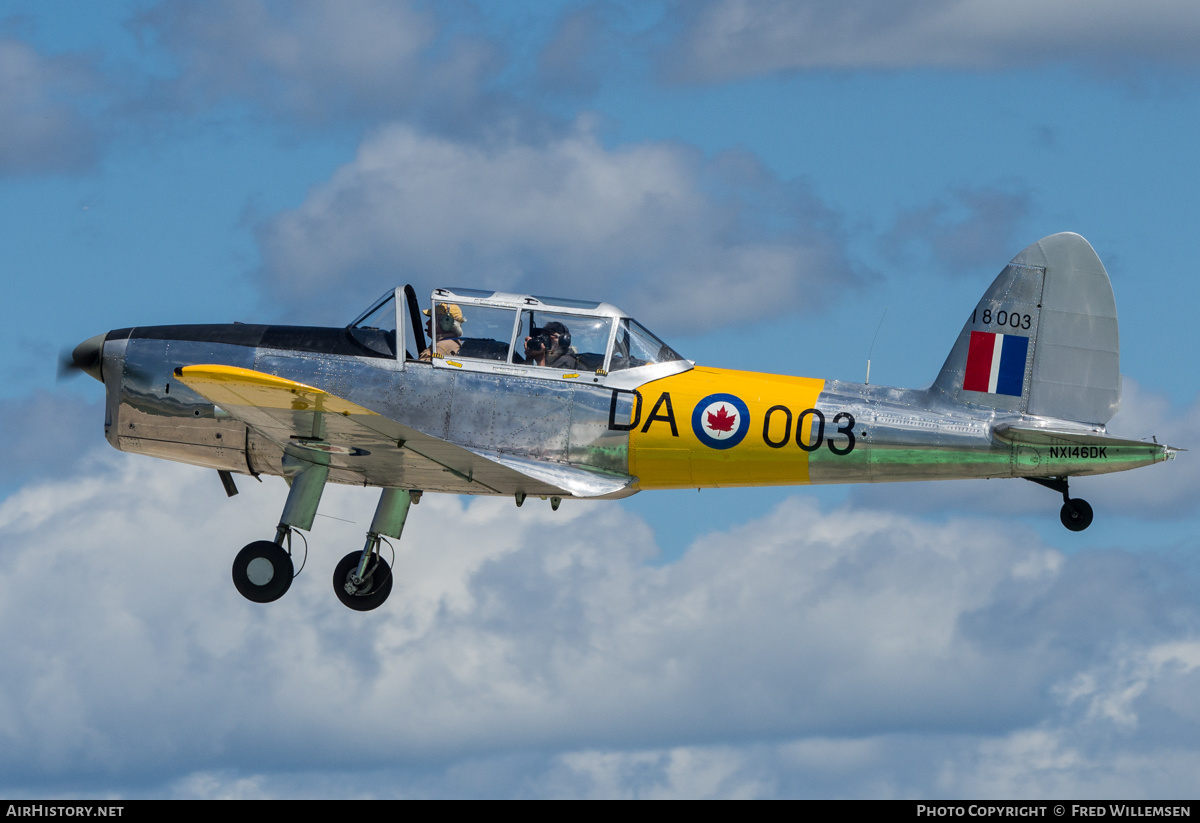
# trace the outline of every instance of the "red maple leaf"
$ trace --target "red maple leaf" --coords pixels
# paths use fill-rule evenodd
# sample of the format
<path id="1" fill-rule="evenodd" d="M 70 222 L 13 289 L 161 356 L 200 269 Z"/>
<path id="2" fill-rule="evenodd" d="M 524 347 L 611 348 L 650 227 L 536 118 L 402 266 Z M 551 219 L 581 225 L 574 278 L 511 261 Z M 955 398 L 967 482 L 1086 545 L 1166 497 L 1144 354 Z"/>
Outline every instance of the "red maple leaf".
<path id="1" fill-rule="evenodd" d="M 708 413 L 707 416 L 708 427 L 715 431 L 722 432 L 731 432 L 737 418 L 736 414 L 731 415 L 727 413 L 725 406 L 723 404 L 716 414 Z"/>

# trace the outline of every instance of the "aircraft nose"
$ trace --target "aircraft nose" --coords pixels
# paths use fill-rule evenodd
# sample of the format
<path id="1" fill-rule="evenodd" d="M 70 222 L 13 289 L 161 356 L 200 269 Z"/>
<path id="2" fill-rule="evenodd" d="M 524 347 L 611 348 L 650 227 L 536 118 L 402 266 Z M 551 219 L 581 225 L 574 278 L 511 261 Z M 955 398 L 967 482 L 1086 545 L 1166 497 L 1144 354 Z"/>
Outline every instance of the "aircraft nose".
<path id="1" fill-rule="evenodd" d="M 102 369 L 102 352 L 107 333 L 103 333 L 88 339 L 76 346 L 72 353 L 72 360 L 75 367 L 91 376 L 97 380 L 103 382 Z"/>

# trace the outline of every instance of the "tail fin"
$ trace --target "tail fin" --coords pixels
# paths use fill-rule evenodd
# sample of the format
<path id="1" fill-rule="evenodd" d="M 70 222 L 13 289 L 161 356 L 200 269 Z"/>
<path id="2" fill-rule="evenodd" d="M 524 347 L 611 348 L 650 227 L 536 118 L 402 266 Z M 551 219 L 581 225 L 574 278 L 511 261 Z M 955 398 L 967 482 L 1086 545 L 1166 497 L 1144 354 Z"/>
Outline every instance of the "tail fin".
<path id="1" fill-rule="evenodd" d="M 1103 425 L 1115 414 L 1120 404 L 1119 337 L 1114 297 L 1108 275 L 1091 245 L 1076 233 L 1059 233 L 1032 244 L 1015 257 L 984 294 L 964 326 L 932 389 L 961 403 Z"/>

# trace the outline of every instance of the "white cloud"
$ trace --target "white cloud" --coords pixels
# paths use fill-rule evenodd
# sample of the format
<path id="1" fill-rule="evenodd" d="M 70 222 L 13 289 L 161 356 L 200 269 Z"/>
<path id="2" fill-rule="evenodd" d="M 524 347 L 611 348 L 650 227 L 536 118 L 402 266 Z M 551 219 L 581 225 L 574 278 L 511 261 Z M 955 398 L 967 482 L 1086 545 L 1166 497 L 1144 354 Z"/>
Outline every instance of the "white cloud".
<path id="1" fill-rule="evenodd" d="M 605 69 L 611 69 L 612 57 L 618 45 L 612 41 L 611 18 L 623 18 L 623 10 L 612 4 L 592 3 L 569 11 L 559 18 L 554 32 L 538 56 L 535 82 L 540 89 L 560 94 L 591 95 L 598 89 L 601 75 Z"/>
<path id="2" fill-rule="evenodd" d="M 1200 17 L 1195 6 L 1182 0 L 1161 0 L 1133 5 L 1117 0 L 1062 0 L 995 3 L 984 0 L 930 0 L 901 4 L 878 0 L 861 0 L 832 4 L 811 0 L 712 0 L 676 5 L 679 17 L 677 39 L 663 58 L 670 75 L 689 81 L 724 81 L 763 73 L 819 69 L 1018 69 L 1060 62 L 1078 62 L 1110 72 L 1126 65 L 1153 64 L 1196 66 L 1194 42 L 1200 33 Z"/>
<path id="3" fill-rule="evenodd" d="M 94 384 L 88 387 L 93 398 L 90 403 L 81 395 L 66 391 L 49 392 L 39 389 L 27 395 L 0 399 L 0 430 L 17 433 L 16 437 L 8 437 L 0 448 L 0 460 L 6 469 L 0 484 L 0 496 L 15 491 L 30 481 L 73 474 L 79 470 L 79 457 L 95 445 L 103 431 L 104 403 Z M 41 370 L 47 369 L 45 359 L 37 362 Z"/>
<path id="4" fill-rule="evenodd" d="M 1188 745 L 1178 746 L 1165 745 L 1146 752 L 1124 740 L 1125 750 L 1114 753 L 1102 731 L 1093 737 L 1073 734 L 1070 730 L 1056 728 L 1026 730 L 982 743 L 960 753 L 958 761 L 945 761 L 937 783 L 948 794 L 961 797 L 996 798 L 1059 798 L 1070 797 L 1100 799 L 1123 798 L 1146 799 L 1194 796 L 1197 786 L 1196 774 L 1200 772 L 1200 755 Z"/>
<path id="5" fill-rule="evenodd" d="M 84 100 L 97 89 L 97 80 L 84 61 L 76 57 L 44 57 L 28 44 L 15 39 L 0 38 L 0 142 L 0 174 L 15 175 L 77 171 L 90 165 L 95 160 L 97 132 L 84 112 Z"/>
<path id="6" fill-rule="evenodd" d="M 1103 680 L 1108 681 L 1107 689 L 1101 686 L 1101 677 L 1091 671 L 1080 674 L 1060 687 L 1060 692 L 1068 703 L 1086 703 L 1088 719 L 1106 719 L 1116 725 L 1130 729 L 1136 728 L 1139 721 L 1137 707 L 1144 695 L 1169 672 L 1172 677 L 1187 681 L 1196 679 L 1194 672 L 1200 665 L 1200 642 L 1193 640 L 1176 640 L 1137 650 L 1122 659 L 1114 671 L 1103 672 Z M 1193 710 L 1190 719 L 1194 722 L 1200 718 Z"/>
<path id="7" fill-rule="evenodd" d="M 272 113 L 310 123 L 327 123 L 350 117 L 396 115 L 434 104 L 444 122 L 480 104 L 481 87 L 500 59 L 495 47 L 481 40 L 460 36 L 444 42 L 436 17 L 420 4 L 382 0 L 295 0 L 219 0 L 202 6 L 169 0 L 138 16 L 139 30 L 152 34 L 174 55 L 180 71 L 167 87 L 181 102 L 206 105 L 228 98 L 251 100 Z"/>
<path id="8" fill-rule="evenodd" d="M 861 281 L 845 259 L 836 220 L 800 183 L 780 183 L 749 156 L 731 153 L 706 162 L 694 151 L 676 143 L 639 143 L 608 150 L 587 129 L 541 144 L 511 141 L 479 146 L 423 135 L 403 125 L 381 129 L 363 143 L 355 160 L 313 191 L 302 206 L 263 225 L 259 234 L 269 286 L 279 299 L 340 304 L 345 314 L 402 278 L 419 277 L 434 285 L 460 285 L 609 300 L 637 314 L 653 327 L 674 330 L 738 322 L 751 311 L 769 316 L 815 307 Z"/>
<path id="9" fill-rule="evenodd" d="M 1104 483 L 1095 483 L 1104 491 L 1096 498 L 1106 505 L 1120 507 L 1122 511 L 1143 513 L 1147 516 L 1175 518 L 1191 516 L 1197 512 L 1196 502 L 1200 499 L 1200 467 L 1190 450 L 1176 454 L 1176 459 L 1142 470 L 1114 475 Z M 1139 439 L 1156 438 L 1158 442 L 1185 449 L 1200 441 L 1200 394 L 1182 408 L 1175 406 L 1164 396 L 1144 388 L 1130 377 L 1123 376 L 1121 408 L 1108 425 L 1108 431 L 1117 436 Z"/>
<path id="10" fill-rule="evenodd" d="M 776 794 L 772 780 L 748 767 L 745 751 L 732 747 L 681 747 L 668 750 L 629 752 L 590 751 L 569 753 L 561 757 L 559 773 L 545 781 L 546 794 L 571 797 L 663 799 L 700 798 L 749 799 Z"/>
<path id="11" fill-rule="evenodd" d="M 375 613 L 352 613 L 335 601 L 328 575 L 338 556 L 359 546 L 375 497 L 361 488 L 330 487 L 321 511 L 355 523 L 319 517 L 305 571 L 282 601 L 264 607 L 241 600 L 229 581 L 228 564 L 239 545 L 271 534 L 286 488 L 274 478 L 227 501 L 211 472 L 112 453 L 86 476 L 24 489 L 0 505 L 0 630 L 7 639 L 0 683 L 0 763 L 8 786 L 158 786 L 161 794 L 220 796 L 325 793 L 727 796 L 820 793 L 853 795 L 971 793 L 998 757 L 1016 765 L 1021 737 L 1049 727 L 1065 752 L 1088 751 L 1078 770 L 1064 759 L 1063 780 L 1087 787 L 1080 770 L 1114 769 L 1121 757 L 1194 759 L 1194 746 L 1176 739 L 1200 722 L 1194 650 L 1200 624 L 1184 571 L 1109 553 L 1067 558 L 1018 528 L 971 520 L 937 525 L 906 516 L 861 510 L 823 511 L 795 497 L 767 517 L 701 540 L 678 562 L 655 569 L 649 529 L 614 503 L 549 505 L 428 496 L 412 515 L 398 553 L 393 598 Z M 383 771 L 354 775 L 364 759 Z"/>
<path id="12" fill-rule="evenodd" d="M 976 275 L 980 269 L 991 270 L 1012 255 L 1014 248 L 1019 248 L 1017 237 L 1019 227 L 1028 214 L 1031 206 L 1029 193 L 1017 184 L 1003 187 L 964 188 L 951 191 L 948 196 L 922 207 L 906 210 L 898 214 L 892 227 L 879 242 L 884 255 L 893 262 L 908 261 L 912 255 L 928 255 L 938 269 L 949 275 Z"/>

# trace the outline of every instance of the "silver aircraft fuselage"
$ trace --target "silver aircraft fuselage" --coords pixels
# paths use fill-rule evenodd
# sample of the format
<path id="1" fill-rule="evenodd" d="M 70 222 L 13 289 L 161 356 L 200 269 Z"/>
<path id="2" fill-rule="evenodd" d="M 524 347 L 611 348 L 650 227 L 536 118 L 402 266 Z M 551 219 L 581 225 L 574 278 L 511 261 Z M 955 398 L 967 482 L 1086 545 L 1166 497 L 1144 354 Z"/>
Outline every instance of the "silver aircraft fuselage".
<path id="1" fill-rule="evenodd" d="M 690 421 L 698 392 L 674 374 L 649 378 L 632 389 L 608 387 L 603 377 L 564 381 L 558 374 L 522 375 L 437 367 L 432 363 L 366 355 L 354 349 L 345 329 L 237 325 L 134 328 L 110 333 L 104 344 L 103 372 L 108 394 L 104 435 L 115 448 L 243 474 L 284 475 L 285 445 L 269 438 L 181 383 L 174 373 L 181 366 L 218 363 L 286 378 L 336 395 L 435 438 L 462 446 L 615 475 L 631 475 L 631 464 L 642 469 L 626 488 L 602 496 L 622 496 L 650 488 L 846 483 L 1012 477 L 1067 477 L 1121 471 L 1168 459 L 1172 450 L 1159 444 L 1108 439 L 1092 441 L 1104 431 L 1094 426 L 948 402 L 934 389 L 916 391 L 828 380 L 807 400 L 784 377 L 734 370 L 703 369 L 715 390 L 749 402 L 743 449 L 711 450 L 696 437 Z M 403 446 L 390 455 L 330 454 L 330 482 L 464 494 L 509 494 L 441 467 L 407 459 Z M 1036 426 L 1062 435 L 1038 444 L 1004 437 L 1005 426 Z M 529 494 L 546 492 L 531 481 Z"/>
<path id="2" fill-rule="evenodd" d="M 699 366 L 684 358 L 615 306 L 596 302 L 464 289 L 437 289 L 423 312 L 410 286 L 388 293 L 345 329 L 235 324 L 143 327 L 116 330 L 84 342 L 73 353 L 74 364 L 106 384 L 105 435 L 114 448 L 218 469 L 228 494 L 237 493 L 232 474 L 284 476 L 291 488 L 274 540 L 248 544 L 234 562 L 233 580 L 245 597 L 262 603 L 281 597 L 292 581 L 291 532 L 310 528 L 326 481 L 383 488 L 363 551 L 346 556 L 334 572 L 334 590 L 349 607 L 365 611 L 381 604 L 392 587 L 389 566 L 378 552 L 382 537 L 399 538 L 409 507 L 424 491 L 547 498 L 556 509 L 563 498 L 618 498 L 649 489 L 818 484 L 1014 477 L 1030 479 L 1062 494 L 1061 522 L 1080 531 L 1092 522 L 1091 506 L 1068 493 L 1068 478 L 1127 470 L 1172 458 L 1176 449 L 1153 442 L 1112 437 L 1105 428 L 1121 401 L 1116 305 L 1107 274 L 1091 246 L 1076 234 L 1058 234 L 1033 244 L 1011 261 L 974 306 L 933 385 L 920 391 Z"/>

